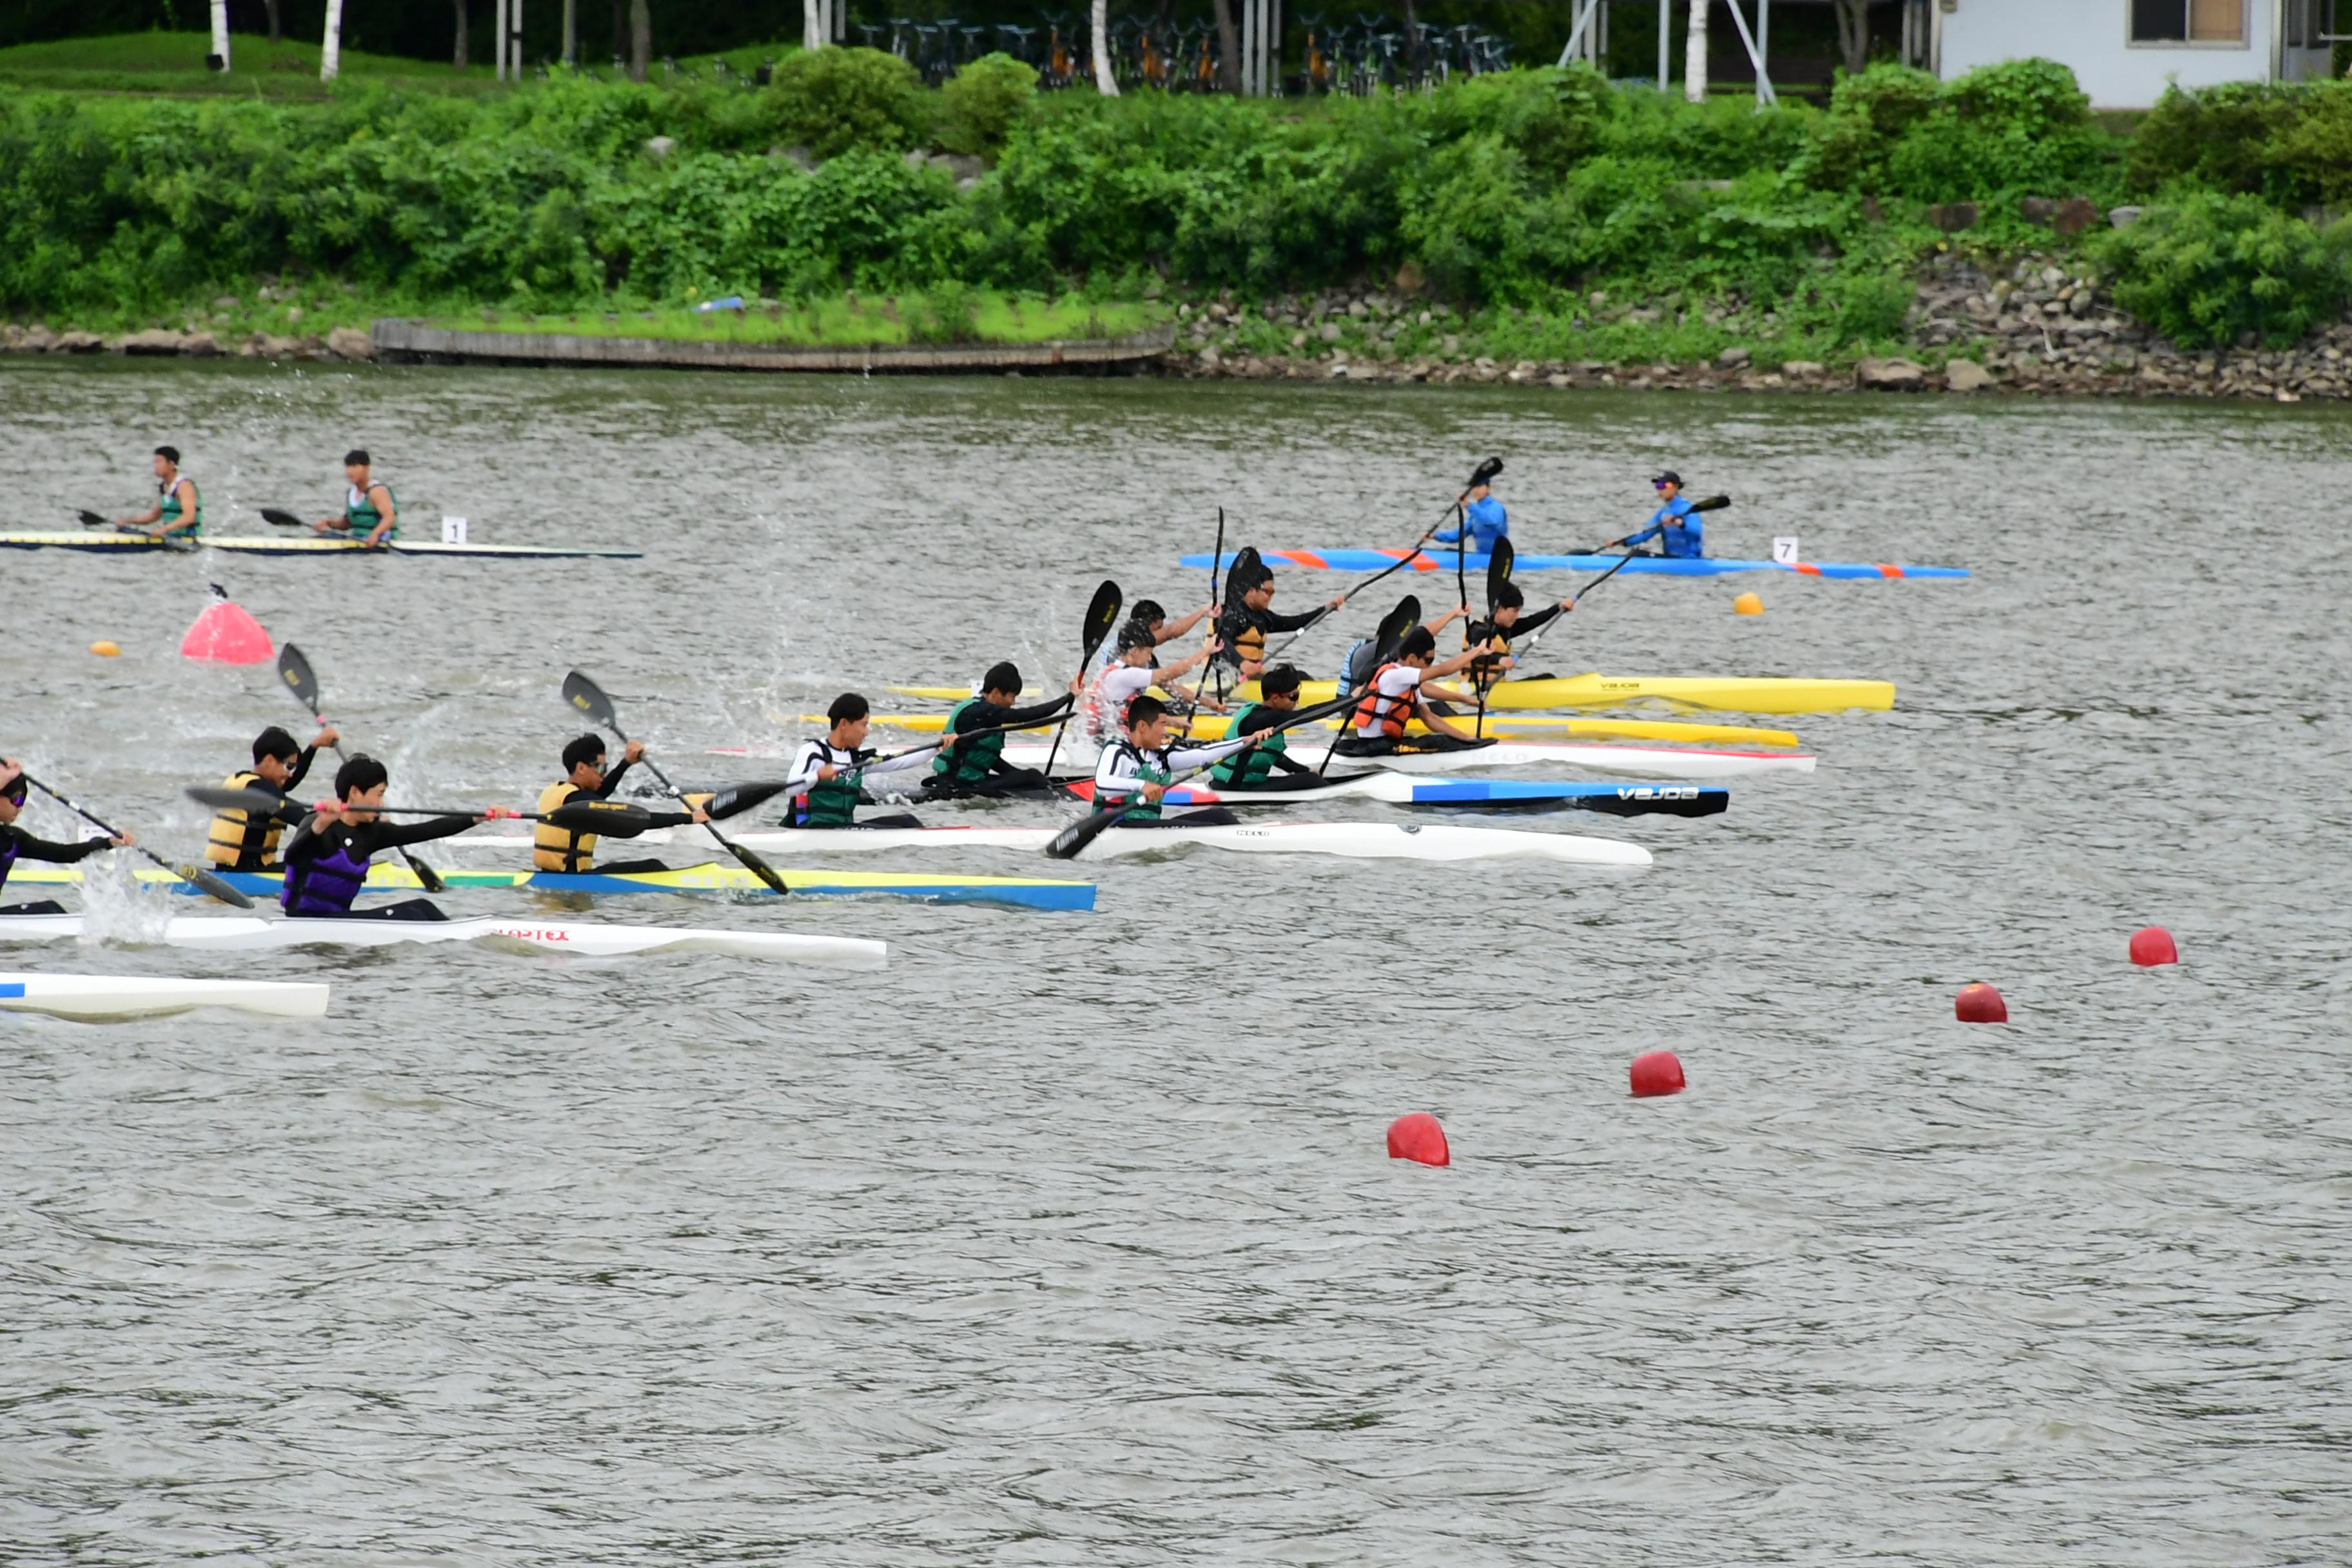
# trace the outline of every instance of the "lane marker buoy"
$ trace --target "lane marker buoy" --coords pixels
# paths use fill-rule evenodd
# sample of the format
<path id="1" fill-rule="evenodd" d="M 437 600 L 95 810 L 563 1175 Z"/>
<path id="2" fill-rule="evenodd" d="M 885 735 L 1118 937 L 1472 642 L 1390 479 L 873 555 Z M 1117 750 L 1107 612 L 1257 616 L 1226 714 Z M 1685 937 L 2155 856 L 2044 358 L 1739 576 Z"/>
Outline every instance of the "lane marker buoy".
<path id="1" fill-rule="evenodd" d="M 1734 599 L 1733 607 L 1735 614 L 1742 616 L 1762 616 L 1765 612 L 1765 606 L 1759 595 L 1752 591 L 1740 594 Z"/>
<path id="2" fill-rule="evenodd" d="M 1450 1149 L 1443 1128 L 1433 1116 L 1423 1112 L 1414 1112 L 1400 1117 L 1391 1124 L 1387 1133 L 1387 1149 L 1390 1158 L 1409 1160 L 1427 1165 L 1443 1167 L 1450 1164 Z"/>
<path id="3" fill-rule="evenodd" d="M 1630 1069 L 1631 1091 L 1634 1098 L 1660 1097 L 1681 1092 L 1687 1086 L 1683 1068 L 1675 1052 L 1654 1051 L 1639 1056 L 1633 1060 Z"/>
<path id="4" fill-rule="evenodd" d="M 1955 1015 L 1958 1021 L 1974 1024 L 2004 1024 L 2009 1021 L 2005 1002 L 1996 988 L 1985 983 L 1972 983 L 1959 991 L 1955 1003 Z"/>
<path id="5" fill-rule="evenodd" d="M 100 639 L 90 644 L 89 651 L 93 655 L 103 658 L 116 658 L 121 656 L 121 648 L 114 641 L 104 639 Z"/>
<path id="6" fill-rule="evenodd" d="M 2146 967 L 2177 964 L 2179 961 L 2177 944 L 2169 931 L 2161 926 L 2147 926 L 2135 931 L 2129 939 L 2128 954 L 2132 964 Z"/>

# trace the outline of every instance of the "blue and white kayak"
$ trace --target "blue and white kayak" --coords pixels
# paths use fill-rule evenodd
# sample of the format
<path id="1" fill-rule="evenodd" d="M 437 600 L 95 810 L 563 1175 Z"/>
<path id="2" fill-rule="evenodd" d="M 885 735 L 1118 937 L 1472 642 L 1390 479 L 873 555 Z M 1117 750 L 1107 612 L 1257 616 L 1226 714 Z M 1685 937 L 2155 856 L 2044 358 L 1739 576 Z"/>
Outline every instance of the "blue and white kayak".
<path id="1" fill-rule="evenodd" d="M 1382 771 L 1312 780 L 1285 780 L 1276 787 L 1223 791 L 1210 784 L 1179 784 L 1166 791 L 1163 802 L 1171 806 L 1291 804 L 1339 798 L 1366 798 L 1400 805 L 1470 810 L 1583 809 L 1626 816 L 1644 815 L 1713 816 L 1727 810 L 1728 790 L 1696 784 L 1626 784 L 1437 778 L 1417 778 L 1402 773 Z M 1092 800 L 1092 780 L 1079 780 L 1067 786 L 1076 798 Z"/>
<path id="2" fill-rule="evenodd" d="M 1753 572 L 1775 572 L 1834 579 L 1962 579 L 1971 575 L 1969 569 L 1956 567 L 1847 563 L 1797 563 L 1722 558 L 1682 559 L 1636 554 L 1622 566 L 1624 574 L 1699 577 Z M 1269 550 L 1259 552 L 1263 561 L 1305 569 L 1372 573 L 1386 570 L 1411 557 L 1406 571 L 1454 573 L 1458 552 L 1449 549 L 1409 552 L 1393 548 L 1316 550 Z M 1601 572 L 1615 567 L 1623 557 L 1619 554 L 1518 554 L 1514 557 L 1514 573 L 1547 570 Z M 1475 551 L 1460 560 L 1464 572 L 1484 573 L 1489 557 Z M 1181 556 L 1181 567 L 1208 570 L 1213 559 L 1207 552 Z M 1238 558 L 1230 552 L 1217 559 L 1220 570 Z"/>
<path id="3" fill-rule="evenodd" d="M 173 1016 L 202 1007 L 220 1007 L 283 1017 L 317 1017 L 326 1013 L 330 989 L 326 984 L 99 974 L 0 973 L 0 1011 L 36 1013 L 88 1022 L 113 1022 Z M 30 917 L 51 921 L 79 921 L 79 916 Z"/>

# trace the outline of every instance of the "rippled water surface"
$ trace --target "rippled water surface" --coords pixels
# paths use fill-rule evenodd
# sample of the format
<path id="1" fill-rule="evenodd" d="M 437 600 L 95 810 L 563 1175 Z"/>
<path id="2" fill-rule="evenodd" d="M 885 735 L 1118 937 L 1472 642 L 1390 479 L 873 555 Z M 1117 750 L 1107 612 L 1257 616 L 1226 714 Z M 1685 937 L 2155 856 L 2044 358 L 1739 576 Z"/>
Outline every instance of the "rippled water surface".
<path id="1" fill-rule="evenodd" d="M 2287 1563 L 2352 1555 L 2346 797 L 2347 415 L 2327 409 L 1299 389 L 1034 380 L 919 382 L 49 363 L 0 368 L 0 493 L 12 528 L 131 505 L 156 441 L 183 447 L 218 531 L 257 531 L 257 505 L 330 510 L 345 447 L 366 445 L 420 521 L 463 512 L 479 539 L 641 542 L 638 563 L 7 557 L 5 747 L 183 855 L 203 829 L 179 788 L 228 772 L 258 726 L 298 716 L 269 678 L 173 658 L 212 580 L 309 652 L 352 740 L 391 759 L 401 795 L 529 804 L 570 731 L 555 683 L 585 667 L 681 773 L 724 776 L 704 748 L 778 740 L 844 687 L 966 681 L 998 657 L 1060 682 L 1092 584 L 1197 603 L 1217 505 L 1261 547 L 1405 542 L 1495 450 L 1522 551 L 1590 545 L 1638 520 L 1660 465 L 1740 498 L 1708 531 L 1721 554 L 1798 533 L 1811 557 L 1969 563 L 1963 584 L 1616 579 L 1544 645 L 1560 672 L 1863 674 L 1900 683 L 1896 712 L 1799 720 L 1817 775 L 1740 784 L 1723 818 L 1512 818 L 1649 844 L 1647 873 L 1191 856 L 1099 866 L 1095 915 L 873 904 L 608 904 L 604 917 L 870 935 L 892 943 L 877 976 L 683 956 L 599 963 L 450 948 L 233 956 L 115 944 L 16 952 L 24 967 L 331 980 L 327 1019 L 265 1024 L 222 1014 L 108 1027 L 0 1016 L 0 1555 L 12 1563 Z M 1450 1170 L 1387 1161 L 1383 1127 L 1416 1109 L 1445 1121 Z M 1631 1101 L 1628 1059 L 1677 1050 L 1689 1092 Z M 1979 977 L 2007 993 L 2009 1028 L 1958 1026 L 1951 994 Z M 2125 935 L 2153 921 L 2179 935 L 2180 968 L 2132 970 Z M 1035 860 L 880 856 L 865 868 L 1038 872 Z M 132 896 L 91 889 L 108 929 L 136 934 Z M 1345 639 L 1320 633 L 1297 650 L 1327 673 Z"/>

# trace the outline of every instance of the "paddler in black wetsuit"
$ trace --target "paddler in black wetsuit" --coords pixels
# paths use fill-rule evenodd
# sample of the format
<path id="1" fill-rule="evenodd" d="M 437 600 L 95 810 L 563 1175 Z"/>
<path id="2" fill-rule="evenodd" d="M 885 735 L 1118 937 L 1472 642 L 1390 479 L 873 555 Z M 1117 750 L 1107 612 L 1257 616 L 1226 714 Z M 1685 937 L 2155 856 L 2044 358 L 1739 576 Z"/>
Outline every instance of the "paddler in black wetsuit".
<path id="1" fill-rule="evenodd" d="M 447 918 L 431 900 L 420 898 L 362 912 L 352 910 L 353 901 L 363 888 L 373 856 L 383 851 L 453 836 L 476 825 L 518 815 L 505 808 L 490 807 L 480 814 L 444 816 L 395 826 L 368 808 L 382 805 L 389 774 L 382 763 L 359 753 L 344 762 L 334 779 L 335 799 L 320 803 L 286 842 L 280 904 L 287 915 L 296 917 L 438 921 Z"/>
<path id="2" fill-rule="evenodd" d="M 1072 692 L 1028 708 L 1014 707 L 1022 687 L 1022 675 L 1012 661 L 1003 661 L 992 667 L 982 680 L 980 695 L 959 703 L 948 715 L 940 754 L 932 763 L 932 775 L 925 783 L 926 793 L 939 798 L 971 796 L 995 798 L 1021 793 L 1041 793 L 1048 784 L 1040 769 L 1013 767 L 1003 760 L 1006 726 L 1031 724 L 1055 717 L 1075 702 L 1076 678 Z"/>
<path id="3" fill-rule="evenodd" d="M 1478 652 L 1471 666 L 1472 678 L 1481 690 L 1491 689 L 1515 666 L 1509 649 L 1513 637 L 1536 634 L 1559 616 L 1574 608 L 1574 598 L 1565 599 L 1531 615 L 1524 614 L 1524 595 L 1516 584 L 1505 583 L 1497 593 L 1491 620 L 1472 620 L 1467 629 L 1467 644 Z"/>
<path id="4" fill-rule="evenodd" d="M 567 743 L 560 757 L 566 774 L 541 792 L 534 810 L 543 816 L 578 799 L 608 800 L 628 768 L 642 760 L 646 747 L 638 741 L 626 742 L 622 763 L 606 773 L 606 751 L 601 736 L 588 732 Z M 533 824 L 533 864 L 537 870 L 578 875 L 591 874 L 625 875 L 668 870 L 665 862 L 652 858 L 599 865 L 593 860 L 600 837 L 594 833 L 567 829 L 543 821 Z M 664 814 L 677 819 L 659 826 L 708 822 L 708 816 L 698 805 L 687 813 Z"/>
<path id="5" fill-rule="evenodd" d="M 1269 609 L 1275 589 L 1273 571 L 1260 563 L 1254 568 L 1237 565 L 1227 587 L 1226 605 L 1216 622 L 1216 637 L 1223 646 L 1216 657 L 1218 663 L 1246 679 L 1256 679 L 1263 671 L 1268 634 L 1302 630 L 1343 605 L 1343 597 L 1336 596 L 1313 610 L 1295 616 L 1277 614 Z"/>
<path id="6" fill-rule="evenodd" d="M 1258 744 L 1219 762 L 1209 770 L 1208 778 L 1219 792 L 1285 787 L 1288 779 L 1276 780 L 1270 776 L 1276 773 L 1316 780 L 1316 771 L 1287 755 L 1287 734 L 1275 733 Z M 1229 739 L 1259 733 L 1279 723 L 1297 707 L 1303 678 L 1299 669 L 1286 664 L 1274 667 L 1260 677 L 1261 699 L 1237 708 L 1226 733 Z"/>
<path id="7" fill-rule="evenodd" d="M 277 855 L 282 831 L 299 823 L 306 812 L 289 800 L 275 813 L 257 815 L 243 811 L 224 811 L 215 815 L 211 825 L 205 854 L 208 860 L 225 870 L 263 872 L 281 869 Z M 226 775 L 220 787 L 237 790 L 257 789 L 276 793 L 282 799 L 306 777 L 320 748 L 332 746 L 340 738 L 332 727 L 323 727 L 309 747 L 299 747 L 285 729 L 273 725 L 264 730 L 252 743 L 253 767 Z"/>
<path id="8" fill-rule="evenodd" d="M 37 837 L 16 824 L 29 791 L 20 763 L 14 758 L 0 758 L 0 891 L 19 858 L 62 864 L 77 863 L 107 848 L 132 847 L 136 840 L 129 833 L 114 837 L 99 837 L 70 844 L 59 844 Z M 62 904 L 53 900 L 0 907 L 0 916 L 59 914 L 66 912 Z"/>

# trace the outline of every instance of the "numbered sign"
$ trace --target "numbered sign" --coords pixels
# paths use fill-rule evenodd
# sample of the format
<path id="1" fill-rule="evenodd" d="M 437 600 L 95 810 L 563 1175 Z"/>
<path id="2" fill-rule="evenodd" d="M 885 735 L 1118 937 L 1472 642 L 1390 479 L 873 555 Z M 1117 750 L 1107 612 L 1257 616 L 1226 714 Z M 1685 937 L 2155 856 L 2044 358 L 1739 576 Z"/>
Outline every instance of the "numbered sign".
<path id="1" fill-rule="evenodd" d="M 1773 538 L 1771 548 L 1771 559 L 1777 563 L 1784 565 L 1796 565 L 1799 562 L 1799 540 L 1793 536 L 1782 536 Z"/>
<path id="2" fill-rule="evenodd" d="M 468 542 L 468 520 L 462 516 L 445 516 L 442 521 L 442 542 L 449 544 L 464 544 Z"/>

